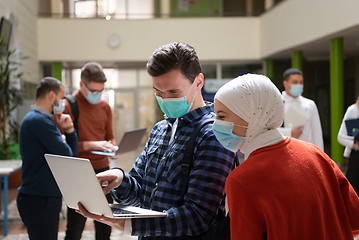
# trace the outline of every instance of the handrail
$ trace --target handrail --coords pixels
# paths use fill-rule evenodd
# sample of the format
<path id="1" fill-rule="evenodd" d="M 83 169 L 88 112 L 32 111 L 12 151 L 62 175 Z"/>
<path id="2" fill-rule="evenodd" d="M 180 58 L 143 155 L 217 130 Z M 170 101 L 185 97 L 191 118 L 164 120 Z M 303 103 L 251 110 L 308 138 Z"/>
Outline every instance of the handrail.
<path id="1" fill-rule="evenodd" d="M 217 13 L 185 13 L 187 14 L 181 13 L 182 14 L 174 13 L 169 14 L 151 13 L 129 13 L 109 14 L 105 15 L 103 14 L 99 14 L 89 15 L 85 16 L 80 14 L 76 15 L 75 13 L 62 13 L 40 12 L 38 13 L 38 17 L 49 18 L 65 18 L 88 19 L 107 19 L 110 15 L 110 19 L 140 19 L 163 18 L 179 18 L 202 17 L 202 18 L 209 17 L 248 17 L 259 16 L 266 11 L 260 11 L 254 12 L 249 13 L 245 12 L 239 12 L 221 13 L 223 14 Z"/>

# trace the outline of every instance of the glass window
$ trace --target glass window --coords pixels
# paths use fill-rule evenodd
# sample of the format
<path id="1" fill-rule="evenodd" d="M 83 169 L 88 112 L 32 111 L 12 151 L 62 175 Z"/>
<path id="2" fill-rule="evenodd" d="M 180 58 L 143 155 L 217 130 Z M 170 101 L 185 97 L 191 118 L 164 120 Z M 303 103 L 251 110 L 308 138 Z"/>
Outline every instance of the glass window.
<path id="1" fill-rule="evenodd" d="M 153 18 L 154 14 L 154 0 L 77 0 L 79 1 L 69 0 L 74 3 L 75 9 L 75 13 L 76 17 L 82 18 L 101 17 L 113 17 L 117 19 L 140 19 Z"/>
<path id="2" fill-rule="evenodd" d="M 104 72 L 107 79 L 106 85 L 105 83 L 107 89 L 114 89 L 118 88 L 120 84 L 119 81 L 119 74 L 117 69 L 103 69 Z"/>
<path id="3" fill-rule="evenodd" d="M 146 70 L 139 70 L 139 86 L 142 87 L 146 86 L 151 87 L 152 90 L 152 79 L 149 75 Z"/>
<path id="4" fill-rule="evenodd" d="M 139 92 L 139 121 L 140 127 L 147 127 L 148 129 L 152 129 L 156 122 L 156 114 L 155 116 L 156 111 L 155 110 L 157 106 L 157 104 L 155 100 L 154 92 L 152 88 L 148 88 L 144 89 L 140 89 Z"/>
<path id="5" fill-rule="evenodd" d="M 75 13 L 76 17 L 83 18 L 96 17 L 96 1 L 77 1 L 79 2 L 75 2 Z"/>
<path id="6" fill-rule="evenodd" d="M 118 84 L 118 88 L 135 88 L 137 85 L 137 71 L 135 70 L 130 69 L 128 70 L 124 70 L 120 69 L 122 70 L 117 70 L 118 72 L 118 78 L 116 81 Z"/>
<path id="7" fill-rule="evenodd" d="M 70 72 L 72 72 L 72 87 L 74 91 L 80 87 L 81 75 L 81 69 L 74 69 Z"/>
<path id="8" fill-rule="evenodd" d="M 73 90 L 72 92 L 71 80 L 70 82 L 71 75 L 70 77 L 71 74 L 71 71 L 70 71 L 66 69 L 62 69 L 62 82 L 65 88 L 65 94 L 72 94 Z"/>
<path id="9" fill-rule="evenodd" d="M 116 5 L 117 0 L 98 0 L 98 16 L 103 17 L 114 14 L 115 11 L 117 6 Z"/>
<path id="10" fill-rule="evenodd" d="M 217 74 L 216 65 L 203 65 L 201 66 L 202 70 L 203 75 L 204 73 L 204 78 L 207 79 L 215 79 L 217 78 Z"/>
<path id="11" fill-rule="evenodd" d="M 222 78 L 225 79 L 232 79 L 245 74 L 250 73 L 261 74 L 262 72 L 262 65 L 260 64 L 240 65 L 237 64 L 233 65 L 224 65 L 223 63 L 222 68 Z"/>
<path id="12" fill-rule="evenodd" d="M 120 140 L 125 131 L 134 129 L 136 127 L 135 124 L 135 95 L 134 91 L 126 91 L 116 90 L 114 93 L 114 98 L 115 100 L 113 110 L 114 123 L 115 139 Z"/>
<path id="13" fill-rule="evenodd" d="M 153 0 L 129 0 L 127 1 L 128 7 L 128 18 L 141 19 L 153 18 L 154 14 L 154 4 Z"/>

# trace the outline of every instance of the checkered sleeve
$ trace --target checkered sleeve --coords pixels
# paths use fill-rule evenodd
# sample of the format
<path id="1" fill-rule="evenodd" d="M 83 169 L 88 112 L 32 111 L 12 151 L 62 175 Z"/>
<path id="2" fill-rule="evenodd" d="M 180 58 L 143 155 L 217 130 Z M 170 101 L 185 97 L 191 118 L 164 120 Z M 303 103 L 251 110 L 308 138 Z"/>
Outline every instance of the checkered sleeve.
<path id="1" fill-rule="evenodd" d="M 154 134 L 157 130 L 157 126 L 162 124 L 160 123 L 155 126 L 152 130 L 150 134 L 149 139 L 144 149 L 141 154 L 136 160 L 134 165 L 130 172 L 128 173 L 121 169 L 123 171 L 124 175 L 123 181 L 119 187 L 111 191 L 112 196 L 115 201 L 123 205 L 132 205 L 137 206 L 141 205 L 142 189 L 144 171 L 146 167 L 146 155 L 148 151 L 148 146 L 151 145 L 152 140 L 150 139 L 155 139 L 155 134 Z"/>
<path id="2" fill-rule="evenodd" d="M 161 218 L 154 218 L 132 219 L 132 235 L 146 236 L 146 239 L 170 239 L 185 235 L 194 236 L 198 235 L 206 231 L 215 220 L 221 205 L 223 206 L 225 180 L 232 168 L 234 160 L 234 154 L 222 147 L 216 139 L 210 125 L 203 129 L 197 138 L 197 145 L 195 148 L 195 158 L 193 168 L 191 169 L 188 190 L 184 197 L 184 202 L 181 204 L 180 194 L 181 190 L 181 181 L 183 177 L 181 170 L 181 166 L 178 162 L 174 161 L 168 166 L 166 174 L 161 174 L 167 177 L 164 186 L 159 185 L 152 190 L 150 208 L 157 210 L 162 210 L 167 212 L 167 217 Z M 176 152 L 171 156 L 175 159 L 183 159 L 183 153 Z M 163 204 L 161 206 L 156 204 Z"/>

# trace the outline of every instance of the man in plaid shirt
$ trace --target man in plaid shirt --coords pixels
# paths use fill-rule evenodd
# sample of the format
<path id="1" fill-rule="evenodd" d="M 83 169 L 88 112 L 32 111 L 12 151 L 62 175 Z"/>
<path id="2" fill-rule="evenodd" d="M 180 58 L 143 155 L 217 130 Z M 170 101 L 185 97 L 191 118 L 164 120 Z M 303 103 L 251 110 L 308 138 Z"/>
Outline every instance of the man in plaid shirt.
<path id="1" fill-rule="evenodd" d="M 135 205 L 150 209 L 167 213 L 166 217 L 156 218 L 111 219 L 89 213 L 80 205 L 80 211 L 85 216 L 103 222 L 133 235 L 140 236 L 140 239 L 183 239 L 187 236 L 197 236 L 202 234 L 215 222 L 219 211 L 225 211 L 224 190 L 225 181 L 233 166 L 235 154 L 225 149 L 216 139 L 210 123 L 203 127 L 196 139 L 196 144 L 194 150 L 194 163 L 191 169 L 187 193 L 181 201 L 181 188 L 183 176 L 181 165 L 184 154 L 184 148 L 195 128 L 195 124 L 209 118 L 216 118 L 213 109 L 213 104 L 204 101 L 201 92 L 204 83 L 204 79 L 198 57 L 194 49 L 187 44 L 175 42 L 161 47 L 155 51 L 147 64 L 147 70 L 153 81 L 153 86 L 158 103 L 165 114 L 165 120 L 161 121 L 154 126 L 144 150 L 137 159 L 131 171 L 128 173 L 119 168 L 110 170 L 97 175 L 100 183 L 109 182 L 104 189 L 105 193 L 111 192 L 117 202 L 126 205 Z"/>

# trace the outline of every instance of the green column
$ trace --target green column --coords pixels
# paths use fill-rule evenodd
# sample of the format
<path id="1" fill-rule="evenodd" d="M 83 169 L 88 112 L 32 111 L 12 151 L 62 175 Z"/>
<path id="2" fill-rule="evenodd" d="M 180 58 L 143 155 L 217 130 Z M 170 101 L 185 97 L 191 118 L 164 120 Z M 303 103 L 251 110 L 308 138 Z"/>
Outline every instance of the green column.
<path id="1" fill-rule="evenodd" d="M 336 38 L 331 40 L 330 59 L 330 94 L 331 116 L 331 156 L 334 161 L 338 163 L 342 163 L 344 159 L 343 158 L 343 146 L 339 144 L 337 140 L 337 136 L 342 120 L 344 112 L 343 107 L 344 103 L 343 90 L 343 38 Z"/>
<path id="2" fill-rule="evenodd" d="M 281 81 L 277 81 L 275 78 L 275 73 L 274 69 L 275 67 L 274 60 L 272 59 L 266 59 L 266 71 L 265 75 L 272 80 L 273 83 L 277 86 L 281 86 Z"/>
<path id="3" fill-rule="evenodd" d="M 161 16 L 161 0 L 155 0 L 154 2 L 155 16 L 156 18 L 160 18 Z"/>
<path id="4" fill-rule="evenodd" d="M 266 62 L 266 76 L 272 80 L 273 82 L 274 80 L 274 63 L 273 59 L 267 59 Z"/>
<path id="5" fill-rule="evenodd" d="M 31 83 L 27 82 L 25 82 L 26 90 L 26 99 L 31 99 L 33 98 L 32 93 L 32 88 Z"/>
<path id="6" fill-rule="evenodd" d="M 62 62 L 53 62 L 52 67 L 52 69 L 53 77 L 58 79 L 58 80 L 62 81 Z"/>
<path id="7" fill-rule="evenodd" d="M 297 50 L 292 52 L 292 67 L 295 68 L 299 69 L 299 70 L 303 71 L 302 66 L 302 51 Z"/>

